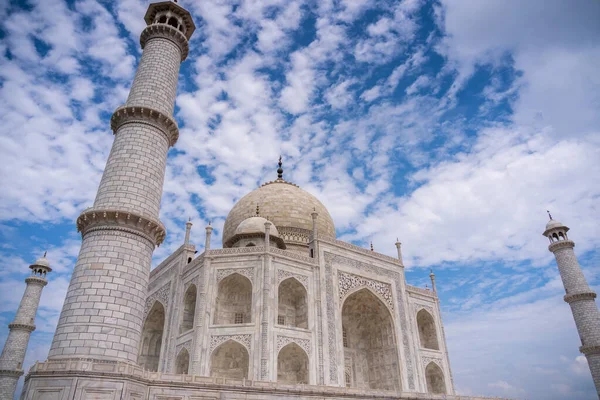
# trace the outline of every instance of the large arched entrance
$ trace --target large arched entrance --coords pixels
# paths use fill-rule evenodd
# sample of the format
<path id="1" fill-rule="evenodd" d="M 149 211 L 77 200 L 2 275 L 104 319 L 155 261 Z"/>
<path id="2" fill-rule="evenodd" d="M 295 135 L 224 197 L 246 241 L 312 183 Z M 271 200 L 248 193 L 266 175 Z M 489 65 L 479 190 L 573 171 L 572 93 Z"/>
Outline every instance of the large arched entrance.
<path id="1" fill-rule="evenodd" d="M 249 357 L 248 352 L 244 346 L 237 342 L 230 340 L 217 347 L 211 355 L 210 376 L 217 377 L 221 377 L 235 379 L 247 379 L 248 377 Z"/>
<path id="2" fill-rule="evenodd" d="M 156 301 L 147 316 L 145 321 L 142 333 L 141 349 L 138 358 L 138 364 L 147 370 L 156 372 L 158 369 L 161 350 L 165 319 L 165 311 L 163 306 L 160 302 Z"/>
<path id="3" fill-rule="evenodd" d="M 427 389 L 428 393 L 437 394 L 446 394 L 446 387 L 444 378 L 443 373 L 440 367 L 434 362 L 430 362 L 426 368 L 426 377 Z"/>
<path id="4" fill-rule="evenodd" d="M 346 386 L 358 387 L 368 389 L 401 390 L 401 385 L 397 348 L 392 318 L 388 308 L 369 289 L 362 289 L 348 296 L 343 305 L 342 314 L 344 357 L 346 365 L 345 372 Z"/>
<path id="5" fill-rule="evenodd" d="M 239 274 L 235 273 L 221 280 L 218 286 L 218 290 L 214 320 L 214 324 L 219 325 L 248 323 L 252 322 L 251 318 L 252 296 L 252 285 L 249 279 Z"/>
<path id="6" fill-rule="evenodd" d="M 277 367 L 277 381 L 281 383 L 290 384 L 308 384 L 308 368 L 309 362 L 308 357 L 304 350 L 294 343 L 290 343 L 282 348 L 278 354 Z"/>
<path id="7" fill-rule="evenodd" d="M 307 300 L 307 295 L 306 290 L 300 282 L 294 278 L 288 278 L 280 283 L 278 291 L 278 317 L 277 324 L 296 327 L 307 329 L 308 327 Z"/>
<path id="8" fill-rule="evenodd" d="M 430 313 L 423 309 L 417 313 L 417 324 L 418 328 L 421 347 L 430 349 L 439 350 L 437 335 L 434 319 Z"/>

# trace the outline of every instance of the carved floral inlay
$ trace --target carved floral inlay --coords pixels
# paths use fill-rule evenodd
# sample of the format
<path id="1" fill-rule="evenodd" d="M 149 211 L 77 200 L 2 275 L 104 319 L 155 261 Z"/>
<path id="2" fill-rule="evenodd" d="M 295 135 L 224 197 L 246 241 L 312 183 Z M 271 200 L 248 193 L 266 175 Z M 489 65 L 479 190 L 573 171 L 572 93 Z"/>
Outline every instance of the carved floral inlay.
<path id="1" fill-rule="evenodd" d="M 218 283 L 225 278 L 235 273 L 239 274 L 249 279 L 254 284 L 254 267 L 249 267 L 247 268 L 231 268 L 221 269 L 217 270 L 217 283 Z"/>
<path id="2" fill-rule="evenodd" d="M 175 352 L 176 355 L 178 356 L 182 350 L 183 349 L 185 348 L 190 356 L 191 356 L 192 351 L 191 350 L 192 341 L 190 340 L 187 341 L 178 345 L 177 346 Z"/>
<path id="3" fill-rule="evenodd" d="M 442 361 L 440 358 L 423 356 L 421 359 L 423 367 L 425 368 L 432 362 L 433 362 L 437 365 L 443 370 Z"/>
<path id="4" fill-rule="evenodd" d="M 347 293 L 353 289 L 360 287 L 367 287 L 373 290 L 377 294 L 389 305 L 392 310 L 394 309 L 393 297 L 391 291 L 391 287 L 389 284 L 373 280 L 359 276 L 340 271 L 338 272 L 339 292 L 340 305 L 341 301 Z"/>
<path id="5" fill-rule="evenodd" d="M 238 334 L 236 335 L 219 335 L 211 336 L 210 341 L 210 354 L 220 345 L 230 340 L 236 341 L 244 346 L 249 353 L 251 344 L 252 336 L 251 334 Z"/>
<path id="6" fill-rule="evenodd" d="M 278 283 L 280 283 L 284 280 L 288 278 L 293 278 L 297 279 L 308 291 L 308 277 L 304 275 L 302 275 L 296 274 L 286 270 L 279 269 L 278 272 Z"/>
<path id="7" fill-rule="evenodd" d="M 170 283 L 168 283 L 150 295 L 147 299 L 145 305 L 144 315 L 147 316 L 150 309 L 154 304 L 154 302 L 158 300 L 164 307 L 166 312 L 168 308 L 170 296 Z"/>
<path id="8" fill-rule="evenodd" d="M 277 343 L 277 353 L 284 347 L 290 343 L 294 343 L 301 347 L 309 356 L 311 352 L 310 340 L 306 339 L 296 338 L 278 335 L 276 343 Z"/>

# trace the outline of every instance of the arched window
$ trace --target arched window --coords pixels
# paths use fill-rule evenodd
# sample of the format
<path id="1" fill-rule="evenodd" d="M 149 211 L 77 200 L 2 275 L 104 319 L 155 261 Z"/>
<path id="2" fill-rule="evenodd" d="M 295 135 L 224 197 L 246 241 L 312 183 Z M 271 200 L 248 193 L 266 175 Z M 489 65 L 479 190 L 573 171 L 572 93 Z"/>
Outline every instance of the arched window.
<path id="1" fill-rule="evenodd" d="M 179 354 L 176 359 L 176 373 L 179 374 L 189 374 L 189 363 L 190 357 L 188 351 L 184 347 Z"/>
<path id="2" fill-rule="evenodd" d="M 290 384 L 308 384 L 308 365 L 309 361 L 306 352 L 295 343 L 290 343 L 282 348 L 278 354 L 277 369 L 277 381 L 281 383 Z"/>
<path id="3" fill-rule="evenodd" d="M 225 278 L 219 283 L 214 320 L 214 324 L 221 325 L 228 324 L 251 323 L 252 291 L 252 285 L 249 279 L 239 274 L 235 273 Z"/>
<path id="4" fill-rule="evenodd" d="M 142 347 L 141 347 L 138 359 L 138 364 L 147 370 L 155 372 L 158 371 L 159 361 L 162 343 L 165 319 L 165 311 L 163 306 L 160 302 L 156 301 L 147 316 L 144 325 L 142 333 Z"/>
<path id="5" fill-rule="evenodd" d="M 417 324 L 418 328 L 421 347 L 430 349 L 439 350 L 439 347 L 434 319 L 430 313 L 423 309 L 417 313 Z"/>
<path id="6" fill-rule="evenodd" d="M 559 232 L 558 234 L 560 239 L 563 240 L 565 240 L 565 236 L 564 236 L 563 232 Z"/>
<path id="7" fill-rule="evenodd" d="M 217 347 L 211 355 L 210 376 L 217 377 L 222 377 L 234 379 L 247 379 L 248 377 L 249 357 L 248 352 L 244 346 L 237 342 L 230 340 Z"/>
<path id="8" fill-rule="evenodd" d="M 442 370 L 435 362 L 430 362 L 426 368 L 426 380 L 428 393 L 437 394 L 446 394 L 446 387 Z"/>
<path id="9" fill-rule="evenodd" d="M 251 242 L 247 244 L 246 247 L 255 247 L 256 245 L 252 242 Z"/>
<path id="10" fill-rule="evenodd" d="M 194 322 L 195 312 L 197 293 L 196 286 L 192 284 L 187 290 L 185 294 L 183 299 L 184 303 L 181 322 L 180 326 L 179 333 L 182 333 L 192 329 Z"/>
<path id="11" fill-rule="evenodd" d="M 300 282 L 294 278 L 288 278 L 279 284 L 278 297 L 279 304 L 278 311 L 278 323 L 282 325 L 292 326 L 307 329 L 308 327 L 307 302 L 307 295 L 306 290 Z"/>
<path id="12" fill-rule="evenodd" d="M 344 357 L 345 363 L 354 374 L 351 380 L 351 386 L 368 389 L 401 390 L 401 383 L 398 358 L 398 351 L 391 314 L 383 302 L 368 289 L 361 289 L 348 297 L 344 302 L 342 310 L 342 325 L 346 331 L 346 346 L 344 346 Z"/>
<path id="13" fill-rule="evenodd" d="M 552 236 L 553 236 L 555 240 L 559 240 L 559 238 L 557 234 L 558 233 L 553 233 Z"/>
<path id="14" fill-rule="evenodd" d="M 167 17 L 164 15 L 163 15 L 160 17 L 158 22 L 163 24 L 167 22 Z"/>
<path id="15" fill-rule="evenodd" d="M 170 19 L 169 17 L 168 23 L 169 25 L 174 27 L 177 28 L 178 26 L 178 22 L 176 18 L 172 17 Z"/>

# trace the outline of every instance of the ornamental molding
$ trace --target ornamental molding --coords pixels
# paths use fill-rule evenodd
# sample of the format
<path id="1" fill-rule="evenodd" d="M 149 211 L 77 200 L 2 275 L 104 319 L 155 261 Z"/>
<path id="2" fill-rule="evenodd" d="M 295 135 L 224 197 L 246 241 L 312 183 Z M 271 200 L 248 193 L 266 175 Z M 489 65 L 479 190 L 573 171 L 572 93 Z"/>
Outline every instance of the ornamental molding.
<path id="1" fill-rule="evenodd" d="M 25 371 L 21 370 L 16 370 L 0 369 L 0 376 L 8 376 L 19 377 L 23 375 Z"/>
<path id="2" fill-rule="evenodd" d="M 182 350 L 182 349 L 186 349 L 190 358 L 192 353 L 191 349 L 192 341 L 191 339 L 187 341 L 176 346 L 175 353 L 177 358 Z"/>
<path id="3" fill-rule="evenodd" d="M 43 286 L 42 287 L 46 286 L 48 282 L 45 278 L 41 278 L 36 276 L 30 276 L 25 279 L 25 283 L 39 286 Z"/>
<path id="4" fill-rule="evenodd" d="M 278 255 L 296 260 L 311 264 L 315 264 L 317 259 L 302 255 L 289 250 L 284 250 L 272 247 L 269 249 L 269 253 Z"/>
<path id="5" fill-rule="evenodd" d="M 600 345 L 595 345 L 597 346 L 591 345 L 593 346 L 580 346 L 579 349 L 581 353 L 586 354 L 584 355 L 600 354 Z"/>
<path id="6" fill-rule="evenodd" d="M 389 256 L 354 245 L 353 244 L 338 240 L 334 238 L 318 234 L 318 240 L 321 241 L 358 252 L 371 257 L 379 259 L 383 261 L 392 263 L 397 265 L 403 267 L 402 261 L 397 258 Z"/>
<path id="7" fill-rule="evenodd" d="M 389 306 L 394 311 L 394 305 L 391 287 L 389 284 L 344 272 L 338 270 L 338 278 L 340 307 L 342 306 L 344 297 L 349 293 L 354 291 L 359 288 L 369 288 Z"/>
<path id="8" fill-rule="evenodd" d="M 434 362 L 443 372 L 443 361 L 440 359 L 442 358 L 424 356 L 420 358 L 424 369 L 425 368 L 432 362 Z"/>
<path id="9" fill-rule="evenodd" d="M 231 275 L 236 273 L 243 276 L 247 278 L 254 284 L 254 267 L 249 267 L 245 268 L 235 268 L 217 269 L 217 284 L 225 278 Z"/>
<path id="10" fill-rule="evenodd" d="M 568 294 L 564 296 L 564 301 L 568 303 L 585 300 L 594 300 L 597 296 L 595 292 L 591 291 L 589 292 L 584 292 L 580 293 Z"/>
<path id="11" fill-rule="evenodd" d="M 206 257 L 210 256 L 223 255 L 239 254 L 256 253 L 264 253 L 266 247 L 262 246 L 252 246 L 250 247 L 229 248 L 217 249 L 211 249 L 205 252 Z"/>
<path id="12" fill-rule="evenodd" d="M 284 280 L 290 278 L 294 278 L 300 282 L 305 288 L 308 292 L 308 277 L 304 275 L 297 274 L 286 270 L 280 269 L 278 269 L 278 285 Z"/>
<path id="13" fill-rule="evenodd" d="M 110 122 L 112 131 L 116 135 L 120 127 L 126 124 L 133 123 L 139 123 L 149 125 L 161 131 L 167 140 L 170 146 L 174 146 L 178 139 L 179 135 L 178 125 L 174 119 L 169 115 L 148 107 L 130 106 L 123 105 L 116 110 L 113 114 Z"/>
<path id="14" fill-rule="evenodd" d="M 24 324 L 16 322 L 14 322 L 7 325 L 10 330 L 19 330 L 23 331 L 32 332 L 36 329 L 36 325 L 32 324 Z"/>
<path id="15" fill-rule="evenodd" d="M 130 211 L 125 212 L 116 210 L 104 209 L 96 209 L 90 208 L 83 211 L 77 220 L 77 231 L 82 233 L 82 238 L 88 233 L 98 230 L 118 230 L 134 234 L 142 237 L 146 239 L 156 246 L 160 246 L 166 235 L 166 230 L 161 222 L 152 218 L 146 217 Z"/>
<path id="16" fill-rule="evenodd" d="M 210 337 L 210 349 L 209 353 L 211 354 L 217 347 L 226 342 L 230 340 L 238 343 L 245 347 L 249 354 L 250 352 L 250 348 L 251 344 L 252 336 L 251 334 L 238 334 L 236 335 L 215 335 Z"/>
<path id="17" fill-rule="evenodd" d="M 181 55 L 181 62 L 185 60 L 189 53 L 189 46 L 188 41 L 184 34 L 174 27 L 167 24 L 150 24 L 142 32 L 140 38 L 140 45 L 143 50 L 148 40 L 155 38 L 161 38 L 169 40 L 179 47 Z"/>
<path id="18" fill-rule="evenodd" d="M 573 241 L 571 240 L 559 240 L 561 241 L 551 243 L 548 247 L 549 251 L 553 252 L 560 249 L 567 248 L 573 248 L 575 245 Z"/>
<path id="19" fill-rule="evenodd" d="M 151 308 L 154 305 L 155 301 L 159 301 L 163 306 L 165 310 L 165 314 L 167 312 L 169 303 L 170 295 L 170 282 L 159 289 L 153 293 L 149 295 L 146 301 L 145 305 L 144 314 L 146 318 Z"/>
<path id="20" fill-rule="evenodd" d="M 406 288 L 408 292 L 410 292 L 423 295 L 430 297 L 437 298 L 437 294 L 429 289 L 425 289 L 417 287 L 410 285 L 406 285 Z"/>
<path id="21" fill-rule="evenodd" d="M 304 350 L 306 354 L 310 356 L 311 350 L 310 340 L 308 339 L 297 338 L 279 335 L 277 335 L 276 343 L 277 345 L 277 353 L 279 353 L 283 347 L 291 343 L 296 344 Z"/>
<path id="22" fill-rule="evenodd" d="M 288 243 L 293 243 L 297 244 L 308 245 L 309 242 L 312 236 L 312 232 L 311 230 L 293 227 L 277 227 L 280 236 L 284 242 Z"/>
<path id="23" fill-rule="evenodd" d="M 332 279 L 333 275 L 332 271 L 334 264 L 341 265 L 376 276 L 386 277 L 392 281 L 396 291 L 397 311 L 399 313 L 400 331 L 395 333 L 401 337 L 407 371 L 407 377 L 409 389 L 415 390 L 415 368 L 413 364 L 413 350 L 409 347 L 408 326 L 408 321 L 403 304 L 405 294 L 402 289 L 402 276 L 398 270 L 392 270 L 367 263 L 359 261 L 326 251 L 324 254 L 325 265 L 326 285 L 327 318 L 328 334 L 330 369 L 330 378 L 335 375 L 333 382 L 337 382 L 336 349 L 337 344 L 335 316 Z M 331 243 L 343 242 L 328 239 Z"/>

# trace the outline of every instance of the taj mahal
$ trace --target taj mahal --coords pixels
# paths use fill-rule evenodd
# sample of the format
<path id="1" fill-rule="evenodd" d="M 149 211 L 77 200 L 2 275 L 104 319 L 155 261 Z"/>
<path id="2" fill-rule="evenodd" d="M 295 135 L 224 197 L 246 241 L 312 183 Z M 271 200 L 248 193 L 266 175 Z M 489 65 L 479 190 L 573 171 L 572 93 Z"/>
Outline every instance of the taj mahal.
<path id="1" fill-rule="evenodd" d="M 164 1 L 149 5 L 140 42 L 143 52 L 126 104 L 117 109 L 110 120 L 115 139 L 92 207 L 83 211 L 76 222 L 82 243 L 47 360 L 35 364 L 24 374 L 23 361 L 43 288 L 52 284 L 50 263 L 44 256 L 31 265 L 32 272 L 0 359 L 0 400 L 13 398 L 18 379 L 26 374 L 22 400 L 76 400 L 328 399 L 482 399 L 456 395 L 433 271 L 429 290 L 406 283 L 401 244 L 396 241 L 397 257 L 392 257 L 336 239 L 335 224 L 326 207 L 314 196 L 286 179 L 281 159 L 273 179 L 242 197 L 227 215 L 221 238 L 222 248 L 212 248 L 213 226 L 202 229 L 203 248 L 193 242 L 192 222 L 186 223 L 185 240 L 178 248 L 151 271 L 152 253 L 167 235 L 159 216 L 168 150 L 178 140 L 179 130 L 173 115 L 180 64 L 188 57 L 188 42 L 196 28 L 189 12 L 174 2 Z M 544 232 L 554 253 L 582 342 L 581 351 L 587 357 L 596 386 L 600 391 L 600 316 L 594 300 L 596 296 L 583 277 L 567 235 L 568 227 L 552 219 Z"/>

